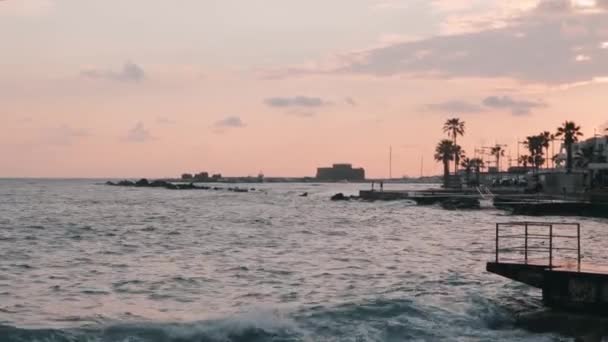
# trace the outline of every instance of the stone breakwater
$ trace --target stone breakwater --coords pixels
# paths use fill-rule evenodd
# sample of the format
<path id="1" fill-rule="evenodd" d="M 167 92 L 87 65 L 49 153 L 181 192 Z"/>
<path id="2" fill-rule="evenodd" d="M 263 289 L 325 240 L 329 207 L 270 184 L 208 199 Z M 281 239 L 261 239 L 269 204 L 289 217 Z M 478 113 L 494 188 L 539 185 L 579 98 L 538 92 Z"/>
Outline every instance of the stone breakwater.
<path id="1" fill-rule="evenodd" d="M 137 181 L 124 180 L 117 182 L 113 182 L 109 181 L 105 183 L 105 185 L 112 186 L 128 187 L 151 188 L 162 188 L 172 190 L 213 190 L 217 191 L 224 190 L 222 191 L 243 192 L 256 191 L 255 188 L 226 187 L 195 185 L 195 183 L 176 183 L 159 180 L 150 181 L 144 178 Z"/>

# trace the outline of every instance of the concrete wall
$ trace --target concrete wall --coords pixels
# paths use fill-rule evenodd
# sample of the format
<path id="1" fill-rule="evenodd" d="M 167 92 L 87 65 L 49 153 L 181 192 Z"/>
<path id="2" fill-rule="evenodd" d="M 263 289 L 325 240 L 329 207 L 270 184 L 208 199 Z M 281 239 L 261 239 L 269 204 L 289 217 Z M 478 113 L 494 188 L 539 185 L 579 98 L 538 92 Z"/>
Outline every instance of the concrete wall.
<path id="1" fill-rule="evenodd" d="M 572 173 L 570 174 L 557 172 L 555 173 L 551 173 L 539 174 L 539 181 L 542 187 L 542 191 L 549 194 L 573 194 L 585 192 L 586 182 L 586 173 Z"/>

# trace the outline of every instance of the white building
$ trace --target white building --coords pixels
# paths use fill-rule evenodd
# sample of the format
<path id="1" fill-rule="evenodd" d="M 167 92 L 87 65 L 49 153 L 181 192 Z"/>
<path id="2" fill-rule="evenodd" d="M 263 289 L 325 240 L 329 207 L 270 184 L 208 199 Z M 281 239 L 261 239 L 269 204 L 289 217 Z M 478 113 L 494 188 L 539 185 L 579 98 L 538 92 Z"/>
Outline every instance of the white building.
<path id="1" fill-rule="evenodd" d="M 573 168 L 586 169 L 608 169 L 608 136 L 597 136 L 592 138 L 582 141 L 573 144 L 572 148 L 573 162 Z M 565 168 L 567 159 L 567 150 L 565 144 L 562 142 L 560 150 L 556 157 L 556 168 Z"/>
<path id="2" fill-rule="evenodd" d="M 587 189 L 595 189 L 608 187 L 608 136 L 596 136 L 576 143 L 572 145 L 573 167 L 573 173 L 583 174 L 584 187 Z M 562 143 L 559 154 L 556 157 L 556 168 L 564 171 L 566 167 L 567 155 L 566 145 Z"/>

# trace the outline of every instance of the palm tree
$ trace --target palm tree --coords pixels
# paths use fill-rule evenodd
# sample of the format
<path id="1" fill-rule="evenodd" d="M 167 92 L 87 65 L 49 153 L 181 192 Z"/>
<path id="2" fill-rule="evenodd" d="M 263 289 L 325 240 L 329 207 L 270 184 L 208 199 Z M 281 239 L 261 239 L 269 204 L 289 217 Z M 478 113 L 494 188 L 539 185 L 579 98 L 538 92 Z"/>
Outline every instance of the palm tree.
<path id="1" fill-rule="evenodd" d="M 454 144 L 454 159 L 456 163 L 456 165 L 459 165 L 461 159 L 465 158 L 465 152 L 460 145 Z M 456 166 L 454 173 L 456 174 L 458 170 L 458 169 Z"/>
<path id="2" fill-rule="evenodd" d="M 460 120 L 459 118 L 451 118 L 445 122 L 443 127 L 443 131 L 448 134 L 449 137 L 452 138 L 454 145 L 457 145 L 457 135 L 463 136 L 465 132 L 465 122 Z M 459 161 L 459 156 L 455 155 L 455 173 L 457 172 Z"/>
<path id="3" fill-rule="evenodd" d="M 518 160 L 519 163 L 523 164 L 523 166 L 526 170 L 527 169 L 528 163 L 530 159 L 530 156 L 526 155 L 521 155 Z"/>
<path id="4" fill-rule="evenodd" d="M 543 134 L 539 134 L 541 135 L 528 136 L 524 144 L 527 146 L 530 153 L 529 161 L 533 164 L 535 172 L 537 172 L 544 161 L 543 154 L 544 142 L 544 138 Z"/>
<path id="5" fill-rule="evenodd" d="M 484 166 L 484 162 L 483 159 L 479 158 L 475 158 L 471 160 L 471 162 L 475 170 L 476 174 L 476 182 L 478 186 L 480 183 L 480 178 L 481 170 Z"/>
<path id="6" fill-rule="evenodd" d="M 542 148 L 543 147 L 544 147 L 546 152 L 546 156 L 549 156 L 549 150 L 550 144 L 555 138 L 555 136 L 549 132 L 545 131 L 539 134 L 541 141 Z M 549 158 L 547 158 L 547 162 L 546 167 L 548 170 L 549 166 Z"/>
<path id="7" fill-rule="evenodd" d="M 504 156 L 505 154 L 505 152 L 501 145 L 497 145 L 494 147 L 492 147 L 491 151 L 491 155 L 495 156 L 496 159 L 497 171 L 500 172 L 500 158 Z"/>
<path id="8" fill-rule="evenodd" d="M 468 185 L 470 185 L 470 175 L 474 167 L 475 167 L 474 160 L 467 157 L 466 158 L 463 154 L 463 158 L 460 163 L 460 166 L 464 168 L 465 172 L 465 177 L 467 186 Z"/>
<path id="9" fill-rule="evenodd" d="M 435 160 L 443 163 L 444 169 L 444 187 L 448 187 L 449 171 L 449 163 L 454 160 L 455 156 L 455 144 L 450 140 L 445 139 L 440 141 L 436 147 L 434 156 Z"/>
<path id="10" fill-rule="evenodd" d="M 567 157 L 566 168 L 568 173 L 571 173 L 573 164 L 573 160 L 572 145 L 578 141 L 578 137 L 584 135 L 580 131 L 580 126 L 578 126 L 572 121 L 565 121 L 562 126 L 558 127 L 557 132 L 555 135 L 557 137 L 563 137 L 564 143 L 566 147 Z"/>

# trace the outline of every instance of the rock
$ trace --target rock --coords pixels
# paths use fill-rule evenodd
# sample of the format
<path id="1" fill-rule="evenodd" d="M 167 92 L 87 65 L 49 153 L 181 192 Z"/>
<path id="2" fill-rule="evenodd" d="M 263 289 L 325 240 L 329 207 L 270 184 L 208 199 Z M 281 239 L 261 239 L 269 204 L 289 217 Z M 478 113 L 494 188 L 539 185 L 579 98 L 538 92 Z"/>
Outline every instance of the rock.
<path id="1" fill-rule="evenodd" d="M 117 185 L 120 186 L 134 186 L 135 184 L 134 182 L 126 180 L 125 180 L 118 182 Z"/>
<path id="2" fill-rule="evenodd" d="M 151 187 L 167 187 L 169 183 L 165 181 L 157 180 L 153 181 L 148 185 Z"/>
<path id="3" fill-rule="evenodd" d="M 305 193 L 300 194 L 300 197 L 307 197 L 308 196 L 308 192 L 303 192 Z"/>
<path id="4" fill-rule="evenodd" d="M 179 184 L 173 185 L 176 187 L 170 189 L 185 190 L 190 190 L 197 189 L 192 182 L 187 184 Z"/>
<path id="5" fill-rule="evenodd" d="M 350 199 L 350 198 L 346 196 L 342 193 L 340 193 L 333 195 L 331 198 L 332 201 L 346 201 Z"/>
<path id="6" fill-rule="evenodd" d="M 165 186 L 166 189 L 175 190 L 179 189 L 180 188 L 176 185 L 172 183 L 167 183 Z"/>
<path id="7" fill-rule="evenodd" d="M 459 198 L 453 198 L 447 199 L 441 202 L 441 206 L 445 209 L 449 210 L 466 209 L 480 209 L 480 201 L 476 198 L 466 198 L 463 197 Z"/>
<path id="8" fill-rule="evenodd" d="M 143 178 L 144 179 L 141 179 L 135 183 L 135 186 L 142 187 L 146 187 L 150 185 L 149 181 L 147 179 Z"/>

